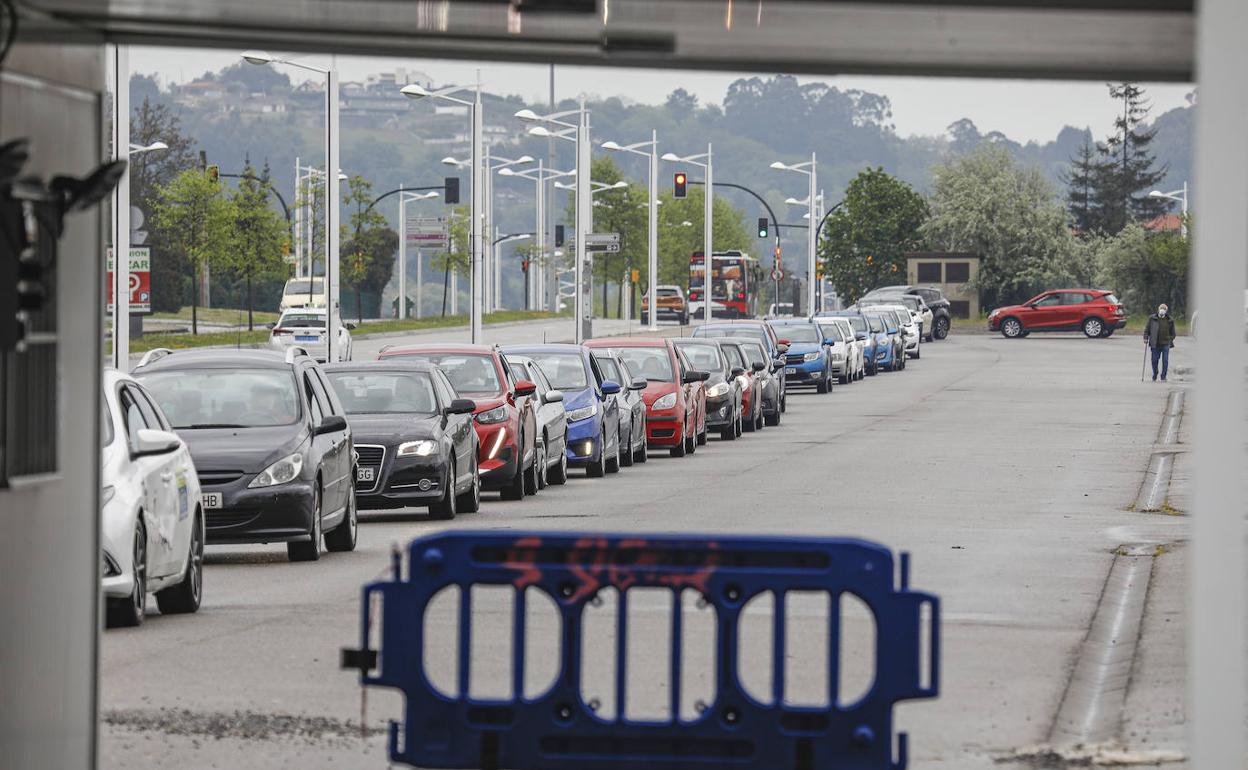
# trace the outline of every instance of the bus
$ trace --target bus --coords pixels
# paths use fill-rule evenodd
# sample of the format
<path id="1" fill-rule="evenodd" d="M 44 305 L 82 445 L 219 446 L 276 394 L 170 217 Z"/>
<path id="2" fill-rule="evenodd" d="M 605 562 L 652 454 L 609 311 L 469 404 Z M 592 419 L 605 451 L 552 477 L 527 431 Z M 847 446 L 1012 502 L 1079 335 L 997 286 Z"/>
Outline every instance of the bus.
<path id="1" fill-rule="evenodd" d="M 760 284 L 761 268 L 754 257 L 739 251 L 714 252 L 712 260 L 712 315 L 716 317 L 737 318 L 753 318 L 756 314 L 758 288 Z M 703 317 L 705 259 L 702 251 L 695 251 L 690 259 L 689 300 L 689 315 L 694 318 Z"/>

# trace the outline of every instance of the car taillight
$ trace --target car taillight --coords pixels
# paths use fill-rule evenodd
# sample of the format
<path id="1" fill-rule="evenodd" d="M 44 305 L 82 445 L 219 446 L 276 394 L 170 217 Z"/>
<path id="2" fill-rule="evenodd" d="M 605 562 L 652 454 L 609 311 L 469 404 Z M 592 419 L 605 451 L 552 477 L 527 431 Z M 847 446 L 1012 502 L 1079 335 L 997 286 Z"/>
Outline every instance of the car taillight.
<path id="1" fill-rule="evenodd" d="M 293 330 L 286 329 L 281 327 L 272 329 L 272 333 L 276 335 L 285 334 L 291 334 Z"/>

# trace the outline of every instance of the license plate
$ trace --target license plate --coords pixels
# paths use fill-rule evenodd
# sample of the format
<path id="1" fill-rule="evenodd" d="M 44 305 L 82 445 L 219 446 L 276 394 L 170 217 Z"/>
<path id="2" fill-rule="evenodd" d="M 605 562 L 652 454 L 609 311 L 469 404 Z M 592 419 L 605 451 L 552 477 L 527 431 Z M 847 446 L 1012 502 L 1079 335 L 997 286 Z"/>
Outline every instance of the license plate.
<path id="1" fill-rule="evenodd" d="M 223 498 L 222 493 L 207 492 L 202 494 L 202 504 L 205 509 L 219 509 L 223 507 Z"/>
<path id="2" fill-rule="evenodd" d="M 797 367 L 788 367 L 787 370 L 787 374 L 796 375 L 799 371 Z"/>
<path id="3" fill-rule="evenodd" d="M 317 342 L 320 338 L 317 336 L 296 336 L 296 341 L 303 342 Z"/>
<path id="4" fill-rule="evenodd" d="M 368 467 L 359 467 L 357 470 L 357 481 L 364 481 L 371 482 L 375 480 L 375 469 Z"/>

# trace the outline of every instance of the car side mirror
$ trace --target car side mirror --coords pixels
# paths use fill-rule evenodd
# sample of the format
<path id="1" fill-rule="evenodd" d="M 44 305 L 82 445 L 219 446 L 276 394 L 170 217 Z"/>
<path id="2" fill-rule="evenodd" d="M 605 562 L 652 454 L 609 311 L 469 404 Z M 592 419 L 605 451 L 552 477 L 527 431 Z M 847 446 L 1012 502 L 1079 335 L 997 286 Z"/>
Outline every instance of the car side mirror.
<path id="1" fill-rule="evenodd" d="M 445 415 L 471 414 L 475 411 L 476 407 L 475 401 L 464 398 L 454 398 L 444 410 Z"/>
<path id="2" fill-rule="evenodd" d="M 778 353 L 783 354 L 787 353 L 791 344 L 786 340 L 780 342 L 777 346 Z"/>
<path id="3" fill-rule="evenodd" d="M 323 418 L 320 424 L 314 430 L 314 435 L 320 435 L 342 431 L 346 430 L 348 426 L 346 419 L 340 415 L 330 415 Z"/>
<path id="4" fill-rule="evenodd" d="M 753 372 L 761 372 L 766 368 L 766 364 L 762 362 L 751 362 L 751 368 Z"/>
<path id="5" fill-rule="evenodd" d="M 695 370 L 689 370 L 684 373 L 681 379 L 682 384 L 693 384 L 702 381 L 702 372 Z"/>
<path id="6" fill-rule="evenodd" d="M 619 383 L 610 380 L 606 380 L 601 385 L 601 390 L 604 395 L 614 395 L 619 393 L 623 389 Z"/>
<path id="7" fill-rule="evenodd" d="M 868 334 L 861 332 L 856 333 L 856 340 L 864 341 L 868 338 Z"/>
<path id="8" fill-rule="evenodd" d="M 709 380 L 711 376 L 711 372 L 707 371 L 699 371 L 699 381 L 705 382 Z"/>
<path id="9" fill-rule="evenodd" d="M 732 368 L 730 373 L 733 378 L 739 377 L 744 375 L 746 370 L 742 367 L 737 366 Z"/>
<path id="10" fill-rule="evenodd" d="M 139 429 L 137 438 L 136 446 L 133 452 L 134 457 L 159 455 L 173 452 L 182 447 L 182 441 L 176 434 L 168 431 L 151 429 Z"/>
<path id="11" fill-rule="evenodd" d="M 265 323 L 265 328 L 272 330 L 272 329 L 276 328 L 277 324 L 277 322 L 270 322 L 266 324 Z"/>
<path id="12" fill-rule="evenodd" d="M 638 377 L 633 379 L 630 385 L 630 389 L 636 391 L 644 391 L 648 386 L 647 379 Z"/>
<path id="13" fill-rule="evenodd" d="M 829 337 L 823 340 L 823 344 L 826 346 L 834 346 L 838 340 Z"/>
<path id="14" fill-rule="evenodd" d="M 532 395 L 536 392 L 536 384 L 527 380 L 520 380 L 515 383 L 514 392 L 517 397 L 524 397 Z"/>
<path id="15" fill-rule="evenodd" d="M 552 389 L 548 391 L 543 395 L 542 399 L 545 404 L 563 402 L 565 397 L 562 391 Z"/>
<path id="16" fill-rule="evenodd" d="M 350 322 L 346 322 L 343 324 L 347 330 L 355 330 L 357 327 L 355 323 Z"/>
<path id="17" fill-rule="evenodd" d="M 788 346 L 791 345 L 791 340 L 785 338 L 781 338 L 776 341 L 780 345 Z"/>

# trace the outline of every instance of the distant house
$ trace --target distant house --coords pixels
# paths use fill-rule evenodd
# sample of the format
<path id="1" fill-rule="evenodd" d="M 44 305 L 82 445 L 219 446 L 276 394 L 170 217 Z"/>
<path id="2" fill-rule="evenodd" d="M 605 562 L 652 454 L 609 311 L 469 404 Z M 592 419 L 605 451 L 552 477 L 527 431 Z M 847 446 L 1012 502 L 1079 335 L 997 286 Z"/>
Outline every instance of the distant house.
<path id="1" fill-rule="evenodd" d="M 1171 213 L 1167 213 L 1156 217 L 1143 223 L 1143 227 L 1146 231 L 1155 232 L 1181 232 L 1183 228 L 1182 216 Z"/>
<path id="2" fill-rule="evenodd" d="M 950 313 L 959 318 L 977 318 L 981 312 L 979 292 L 971 286 L 979 271 L 981 256 L 971 253 L 947 252 L 912 252 L 905 254 L 907 263 L 907 282 L 911 285 L 938 287 L 950 302 Z"/>

